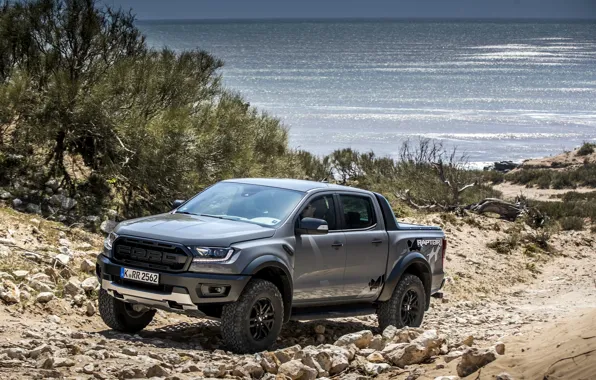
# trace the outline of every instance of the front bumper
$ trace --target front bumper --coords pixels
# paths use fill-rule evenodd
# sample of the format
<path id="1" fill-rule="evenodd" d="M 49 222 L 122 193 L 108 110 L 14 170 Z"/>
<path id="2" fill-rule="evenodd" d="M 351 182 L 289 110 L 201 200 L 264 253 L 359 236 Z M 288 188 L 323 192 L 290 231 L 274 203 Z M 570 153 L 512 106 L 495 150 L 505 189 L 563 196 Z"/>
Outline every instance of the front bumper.
<path id="1" fill-rule="evenodd" d="M 120 277 L 122 265 L 113 262 L 107 257 L 100 254 L 97 259 L 96 271 L 101 287 L 114 297 L 129 303 L 145 305 L 151 307 L 181 312 L 201 311 L 202 307 L 206 307 L 228 303 L 235 302 L 250 279 L 250 276 L 240 275 L 218 275 L 186 272 L 182 273 L 171 273 L 154 271 L 127 265 L 126 267 L 160 274 L 159 285 L 154 285 L 125 280 Z M 226 288 L 225 293 L 220 295 L 204 294 L 202 290 L 207 286 L 217 286 Z"/>

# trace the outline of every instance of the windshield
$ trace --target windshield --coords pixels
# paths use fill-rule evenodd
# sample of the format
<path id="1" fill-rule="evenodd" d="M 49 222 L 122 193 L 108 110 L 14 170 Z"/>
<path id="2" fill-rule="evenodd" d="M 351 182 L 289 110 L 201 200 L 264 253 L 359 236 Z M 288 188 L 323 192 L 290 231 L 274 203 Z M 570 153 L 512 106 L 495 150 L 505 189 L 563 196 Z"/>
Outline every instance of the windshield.
<path id="1" fill-rule="evenodd" d="M 224 219 L 237 220 L 267 226 L 275 226 L 285 219 L 296 206 L 305 193 L 296 191 L 272 187 L 230 182 L 220 182 L 200 193 L 178 209 L 176 213 L 186 213 Z"/>

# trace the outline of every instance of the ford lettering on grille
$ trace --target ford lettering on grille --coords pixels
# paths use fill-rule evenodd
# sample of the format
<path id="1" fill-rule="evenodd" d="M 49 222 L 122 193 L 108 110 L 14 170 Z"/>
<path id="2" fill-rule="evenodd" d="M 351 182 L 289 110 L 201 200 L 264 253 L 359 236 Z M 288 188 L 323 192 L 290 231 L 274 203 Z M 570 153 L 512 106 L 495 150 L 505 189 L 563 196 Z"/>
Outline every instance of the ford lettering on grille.
<path id="1" fill-rule="evenodd" d="M 158 263 L 168 265 L 182 264 L 186 262 L 187 256 L 183 254 L 171 253 L 154 250 L 135 247 L 124 245 L 117 245 L 117 254 L 129 259 L 143 262 Z"/>

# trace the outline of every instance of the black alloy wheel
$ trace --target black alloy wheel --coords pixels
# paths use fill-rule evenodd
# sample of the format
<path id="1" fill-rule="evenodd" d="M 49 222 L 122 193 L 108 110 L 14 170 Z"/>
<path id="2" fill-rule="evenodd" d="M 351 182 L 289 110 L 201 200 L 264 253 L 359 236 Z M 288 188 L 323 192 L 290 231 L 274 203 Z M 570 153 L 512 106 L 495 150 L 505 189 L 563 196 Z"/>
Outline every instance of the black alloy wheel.
<path id="1" fill-rule="evenodd" d="M 255 341 L 260 341 L 264 339 L 268 336 L 272 329 L 275 321 L 274 317 L 275 313 L 274 307 L 271 301 L 267 298 L 260 298 L 252 307 L 249 322 L 250 333 Z"/>
<path id="2" fill-rule="evenodd" d="M 415 322 L 418 318 L 420 311 L 418 295 L 414 290 L 408 290 L 404 295 L 402 299 L 400 311 L 400 317 L 402 322 L 404 326 L 414 326 Z"/>

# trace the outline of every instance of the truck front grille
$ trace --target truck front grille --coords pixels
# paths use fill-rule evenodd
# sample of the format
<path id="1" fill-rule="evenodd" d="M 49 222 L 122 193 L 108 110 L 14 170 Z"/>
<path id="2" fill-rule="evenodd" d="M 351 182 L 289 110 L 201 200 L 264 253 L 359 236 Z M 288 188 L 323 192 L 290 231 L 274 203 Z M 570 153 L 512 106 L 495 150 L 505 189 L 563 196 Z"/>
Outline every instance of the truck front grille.
<path id="1" fill-rule="evenodd" d="M 189 254 L 180 246 L 174 244 L 151 241 L 151 240 L 124 237 L 120 237 L 113 244 L 114 260 L 122 264 L 151 269 L 177 272 L 183 270 L 186 264 L 191 258 Z"/>

